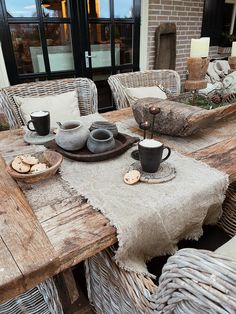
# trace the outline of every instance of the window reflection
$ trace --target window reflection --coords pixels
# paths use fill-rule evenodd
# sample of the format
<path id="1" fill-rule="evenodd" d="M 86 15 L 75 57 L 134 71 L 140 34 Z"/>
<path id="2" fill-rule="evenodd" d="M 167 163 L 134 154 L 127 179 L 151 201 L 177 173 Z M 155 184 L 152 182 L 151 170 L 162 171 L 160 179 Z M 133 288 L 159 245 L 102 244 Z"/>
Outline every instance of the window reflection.
<path id="1" fill-rule="evenodd" d="M 91 49 L 92 63 L 92 67 L 95 68 L 102 67 L 111 66 L 111 51 L 110 30 L 110 25 L 108 24 L 90 24 L 89 26 Z"/>
<path id="2" fill-rule="evenodd" d="M 10 29 L 12 40 L 15 57 L 17 65 L 18 73 L 21 74 L 30 73 L 45 72 L 44 62 L 42 59 L 42 65 L 40 69 L 37 66 L 37 56 L 34 49 L 36 49 L 38 53 L 42 55 L 42 49 L 40 40 L 39 33 L 38 25 L 34 24 L 10 24 Z"/>
<path id="3" fill-rule="evenodd" d="M 87 1 L 88 5 L 88 16 L 94 18 L 110 18 L 110 4 L 109 6 L 110 1 L 108 0 L 89 0 Z"/>
<path id="4" fill-rule="evenodd" d="M 68 1 L 66 0 L 41 0 L 41 6 L 44 18 L 45 17 L 55 17 L 66 18 L 69 16 Z"/>
<path id="5" fill-rule="evenodd" d="M 45 34 L 48 48 L 48 52 L 50 67 L 51 71 L 59 71 L 74 70 L 74 65 L 72 49 L 71 42 L 70 29 L 70 25 L 65 23 L 63 24 L 45 23 Z M 39 68 L 41 63 L 41 58 L 39 61 Z"/>
<path id="6" fill-rule="evenodd" d="M 116 65 L 128 64 L 133 62 L 133 25 L 129 24 L 117 24 L 115 27 L 115 39 L 116 47 L 118 44 L 119 48 L 119 52 L 118 56 L 116 53 Z"/>
<path id="7" fill-rule="evenodd" d="M 5 0 L 7 12 L 8 17 L 33 17 L 37 16 L 35 0 Z"/>
<path id="8" fill-rule="evenodd" d="M 114 0 L 114 17 L 117 18 L 129 18 L 133 17 L 133 0 Z"/>

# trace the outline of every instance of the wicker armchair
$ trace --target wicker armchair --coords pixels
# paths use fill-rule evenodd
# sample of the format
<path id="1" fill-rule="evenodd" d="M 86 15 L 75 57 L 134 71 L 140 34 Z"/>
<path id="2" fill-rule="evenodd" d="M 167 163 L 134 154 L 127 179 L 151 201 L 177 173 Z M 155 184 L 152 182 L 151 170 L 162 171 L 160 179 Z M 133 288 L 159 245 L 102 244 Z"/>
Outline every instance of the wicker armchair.
<path id="1" fill-rule="evenodd" d="M 88 292 L 90 300 L 93 304 L 97 314 L 152 314 L 156 313 L 163 314 L 180 314 L 236 313 L 236 260 L 225 257 L 209 251 L 193 249 L 184 249 L 180 250 L 173 256 L 169 258 L 162 271 L 158 287 L 150 278 L 120 269 L 115 263 L 113 257 L 113 251 L 109 249 L 93 257 L 89 258 L 86 262 Z"/>
<path id="2" fill-rule="evenodd" d="M 110 86 L 115 104 L 117 109 L 125 108 L 130 106 L 130 102 L 127 98 L 125 92 L 125 88 L 142 87 L 155 86 L 160 84 L 170 91 L 172 95 L 179 95 L 181 86 L 180 77 L 176 71 L 172 70 L 148 70 L 150 71 L 133 72 L 113 75 L 108 78 L 108 82 Z"/>
<path id="3" fill-rule="evenodd" d="M 187 313 L 191 314 L 208 313 L 236 313 L 236 260 L 234 260 L 212 252 L 202 250 L 188 249 L 182 249 L 173 256 L 169 258 L 167 263 L 163 268 L 159 282 L 159 286 L 156 295 L 152 297 L 156 300 L 157 308 L 157 313 L 163 313 L 167 314 L 176 313 Z"/>
<path id="4" fill-rule="evenodd" d="M 29 97 L 36 96 L 56 95 L 75 90 L 79 91 L 78 92 L 78 104 L 80 109 L 81 115 L 85 115 L 97 112 L 97 89 L 93 81 L 87 78 L 73 78 L 69 79 L 65 79 L 50 81 L 40 82 L 26 83 L 8 87 L 4 88 L 0 90 L 0 112 L 4 113 L 8 121 L 10 128 L 17 128 L 23 125 L 23 122 L 20 116 L 15 102 L 13 96 Z"/>

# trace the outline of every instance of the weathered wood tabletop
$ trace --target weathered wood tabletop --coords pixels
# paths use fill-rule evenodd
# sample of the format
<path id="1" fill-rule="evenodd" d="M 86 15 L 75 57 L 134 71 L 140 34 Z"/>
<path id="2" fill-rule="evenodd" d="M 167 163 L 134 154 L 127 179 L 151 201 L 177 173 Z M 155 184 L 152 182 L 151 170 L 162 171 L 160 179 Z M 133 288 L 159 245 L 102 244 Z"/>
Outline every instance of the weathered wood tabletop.
<path id="1" fill-rule="evenodd" d="M 109 225 L 109 221 L 100 213 L 96 211 L 81 197 L 68 190 L 60 195 L 52 196 L 50 203 L 32 210 L 23 192 L 12 178 L 6 173 L 4 159 L 0 157 L 0 303 L 5 301 L 35 286 L 47 278 L 80 262 L 113 244 L 117 241 L 115 228 Z M 230 119 L 225 122 L 220 122 L 208 129 L 202 130 L 196 135 L 186 138 L 176 138 L 165 136 L 156 136 L 159 140 L 181 152 L 189 155 L 227 173 L 231 182 L 236 180 L 236 130 L 235 125 L 236 119 Z M 21 149 L 29 147 L 23 141 L 23 130 L 0 131 L 0 154 L 6 159 L 20 153 Z M 140 134 L 137 125 L 133 119 L 131 110 L 129 108 L 118 111 L 109 112 L 102 115 L 112 122 L 124 121 L 132 131 Z M 57 175 L 50 180 L 60 188 L 60 176 Z"/>

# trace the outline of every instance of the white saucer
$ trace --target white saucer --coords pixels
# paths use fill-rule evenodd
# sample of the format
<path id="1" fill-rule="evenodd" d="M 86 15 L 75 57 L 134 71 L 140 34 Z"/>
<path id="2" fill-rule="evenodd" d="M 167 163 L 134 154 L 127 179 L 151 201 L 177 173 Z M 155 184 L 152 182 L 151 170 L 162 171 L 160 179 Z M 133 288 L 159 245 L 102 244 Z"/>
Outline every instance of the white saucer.
<path id="1" fill-rule="evenodd" d="M 47 143 L 55 139 L 55 135 L 52 130 L 51 131 L 48 135 L 42 136 L 38 135 L 36 132 L 26 131 L 25 135 L 24 136 L 24 140 L 26 143 L 38 145 L 42 145 Z"/>

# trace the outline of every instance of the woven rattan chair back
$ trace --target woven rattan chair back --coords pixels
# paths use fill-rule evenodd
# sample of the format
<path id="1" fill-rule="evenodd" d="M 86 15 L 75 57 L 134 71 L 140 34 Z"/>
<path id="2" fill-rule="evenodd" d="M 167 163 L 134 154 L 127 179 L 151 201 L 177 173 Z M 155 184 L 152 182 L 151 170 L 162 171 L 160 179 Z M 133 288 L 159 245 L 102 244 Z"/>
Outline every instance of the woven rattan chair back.
<path id="1" fill-rule="evenodd" d="M 70 79 L 65 79 L 49 81 L 28 83 L 21 84 L 8 87 L 4 88 L 0 90 L 0 109 L 5 115 L 8 121 L 10 128 L 15 128 L 19 127 L 24 124 L 21 118 L 16 104 L 14 100 L 13 96 L 28 97 L 54 95 L 65 93 L 70 91 L 77 90 L 78 94 L 78 104 L 80 109 L 81 115 L 85 115 L 97 112 L 98 105 L 97 100 L 97 90 L 96 86 L 93 81 L 87 78 L 68 78 Z"/>
<path id="2" fill-rule="evenodd" d="M 0 313 L 3 314 L 59 314 L 63 314 L 63 309 L 59 297 L 58 292 L 53 279 L 48 279 L 34 288 L 4 303 L 0 304 Z"/>
<path id="3" fill-rule="evenodd" d="M 113 75 L 108 78 L 108 82 L 110 86 L 112 93 L 114 102 L 117 109 L 125 108 L 130 106 L 130 100 L 126 97 L 125 88 L 144 87 L 162 85 L 166 89 L 170 91 L 171 95 L 179 95 L 181 86 L 180 76 L 176 71 L 172 70 L 151 70 L 147 71 L 143 71 L 126 73 Z"/>

